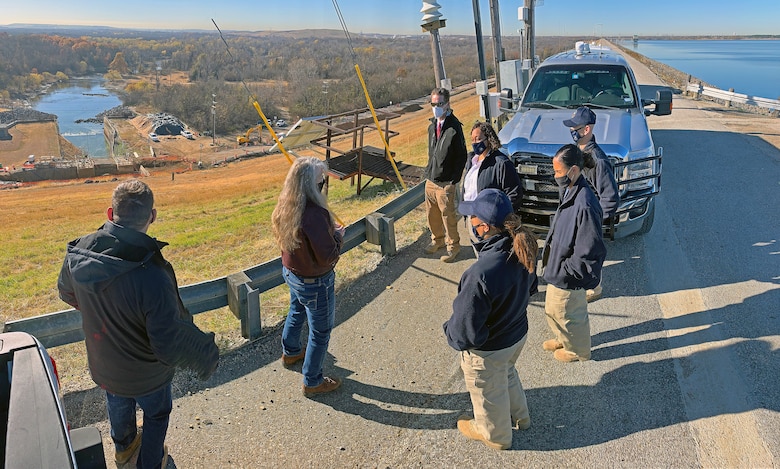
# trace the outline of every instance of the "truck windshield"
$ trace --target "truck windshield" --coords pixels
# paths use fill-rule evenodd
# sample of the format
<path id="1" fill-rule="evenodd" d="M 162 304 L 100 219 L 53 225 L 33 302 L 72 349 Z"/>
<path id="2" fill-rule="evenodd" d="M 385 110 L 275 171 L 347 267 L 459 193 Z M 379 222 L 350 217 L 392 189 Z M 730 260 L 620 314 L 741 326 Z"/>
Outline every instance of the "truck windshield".
<path id="1" fill-rule="evenodd" d="M 523 106 L 539 106 L 540 101 L 556 107 L 575 107 L 585 104 L 592 104 L 605 107 L 624 108 L 633 108 L 636 104 L 633 84 L 628 73 L 624 67 L 599 64 L 578 64 L 541 67 L 535 74 L 523 98 Z"/>

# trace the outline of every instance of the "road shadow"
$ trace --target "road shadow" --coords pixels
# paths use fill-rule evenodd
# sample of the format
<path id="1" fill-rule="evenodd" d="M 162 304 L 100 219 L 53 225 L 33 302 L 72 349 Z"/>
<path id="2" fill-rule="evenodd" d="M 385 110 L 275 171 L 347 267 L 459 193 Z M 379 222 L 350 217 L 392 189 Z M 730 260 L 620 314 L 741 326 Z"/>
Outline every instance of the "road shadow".
<path id="1" fill-rule="evenodd" d="M 471 408 L 470 397 L 467 392 L 441 394 L 406 391 L 391 387 L 378 386 L 361 382 L 350 378 L 352 371 L 338 366 L 333 356 L 329 354 L 326 358 L 326 368 L 334 371 L 335 375 L 344 377 L 342 387 L 335 392 L 314 396 L 313 399 L 338 411 L 354 415 L 384 425 L 408 429 L 435 430 L 451 429 L 455 427 L 458 416 Z"/>
<path id="2" fill-rule="evenodd" d="M 263 336 L 254 342 L 247 343 L 225 353 L 221 354 L 218 368 L 212 377 L 205 381 L 200 381 L 193 372 L 185 369 L 178 369 L 172 383 L 174 400 L 191 393 L 223 385 L 247 375 L 278 360 L 281 354 L 281 337 L 284 321 L 263 329 Z M 337 291 L 334 330 L 354 316 L 385 290 L 387 285 L 396 280 L 410 268 L 418 258 L 428 256 L 423 249 L 430 239 L 428 233 L 422 233 L 415 242 L 400 250 L 395 256 L 383 258 L 378 267 Z M 89 389 L 68 393 L 63 396 L 68 418 L 74 428 L 93 424 L 107 419 L 105 407 L 105 392 L 96 386 Z M 468 250 L 462 246 L 460 260 L 468 259 Z M 305 325 L 301 337 L 306 337 L 308 330 Z"/>

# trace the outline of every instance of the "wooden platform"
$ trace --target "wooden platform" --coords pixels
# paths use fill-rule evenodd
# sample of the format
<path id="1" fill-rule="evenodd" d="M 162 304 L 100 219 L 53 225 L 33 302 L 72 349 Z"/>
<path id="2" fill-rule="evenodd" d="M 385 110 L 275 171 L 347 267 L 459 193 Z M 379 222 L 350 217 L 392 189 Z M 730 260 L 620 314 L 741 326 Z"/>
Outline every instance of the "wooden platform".
<path id="1" fill-rule="evenodd" d="M 362 165 L 359 165 L 359 149 L 353 150 L 345 154 L 329 159 L 329 175 L 340 180 L 351 178 L 360 174 L 393 182 L 399 183 L 397 176 L 390 161 L 386 159 L 384 149 L 367 146 L 362 148 Z M 418 184 L 423 178 L 425 168 L 406 164 L 400 161 L 396 161 L 396 166 L 405 183 L 412 185 Z"/>

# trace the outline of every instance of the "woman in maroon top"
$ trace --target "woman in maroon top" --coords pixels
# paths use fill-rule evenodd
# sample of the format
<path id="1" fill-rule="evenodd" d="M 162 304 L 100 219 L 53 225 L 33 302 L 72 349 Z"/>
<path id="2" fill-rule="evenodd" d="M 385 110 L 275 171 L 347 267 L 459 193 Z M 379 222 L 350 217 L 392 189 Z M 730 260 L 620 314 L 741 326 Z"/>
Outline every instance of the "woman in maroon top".
<path id="1" fill-rule="evenodd" d="M 290 290 L 290 307 L 282 335 L 282 361 L 285 368 L 303 360 L 303 392 L 306 397 L 335 390 L 342 384 L 340 378 L 324 376 L 322 368 L 335 318 L 334 268 L 339 259 L 345 228 L 337 224 L 328 209 L 326 199 L 322 192 L 327 167 L 321 160 L 311 157 L 302 157 L 295 160 L 287 176 L 272 216 L 272 226 L 275 239 L 282 251 L 283 276 Z M 304 323 L 308 320 L 309 331 L 307 347 L 301 345 L 301 334 Z"/>

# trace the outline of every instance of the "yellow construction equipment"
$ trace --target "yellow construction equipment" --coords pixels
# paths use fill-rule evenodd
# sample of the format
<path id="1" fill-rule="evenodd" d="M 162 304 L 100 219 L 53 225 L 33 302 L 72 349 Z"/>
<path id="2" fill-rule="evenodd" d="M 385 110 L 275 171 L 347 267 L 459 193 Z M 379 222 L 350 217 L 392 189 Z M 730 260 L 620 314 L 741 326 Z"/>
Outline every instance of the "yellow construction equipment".
<path id="1" fill-rule="evenodd" d="M 246 131 L 245 135 L 239 135 L 237 138 L 237 143 L 240 145 L 251 145 L 255 143 L 250 137 L 252 133 L 256 131 L 258 134 L 257 141 L 258 145 L 263 143 L 262 138 L 262 132 L 263 124 L 260 124 L 254 127 L 253 127 Z"/>

